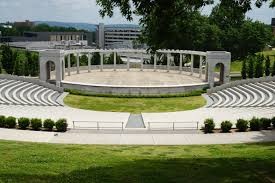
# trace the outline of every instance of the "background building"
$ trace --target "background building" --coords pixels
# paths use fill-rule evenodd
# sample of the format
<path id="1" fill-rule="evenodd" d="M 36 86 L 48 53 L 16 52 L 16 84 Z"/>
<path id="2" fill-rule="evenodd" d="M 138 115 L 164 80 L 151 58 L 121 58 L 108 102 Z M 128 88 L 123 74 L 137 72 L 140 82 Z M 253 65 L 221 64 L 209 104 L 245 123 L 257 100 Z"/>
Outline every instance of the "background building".
<path id="1" fill-rule="evenodd" d="M 133 48 L 135 42 L 141 34 L 141 28 L 137 25 L 132 25 L 126 24 L 128 25 L 123 24 L 119 25 L 105 25 L 101 23 L 98 25 L 97 34 L 97 44 L 99 48 L 126 48 Z"/>

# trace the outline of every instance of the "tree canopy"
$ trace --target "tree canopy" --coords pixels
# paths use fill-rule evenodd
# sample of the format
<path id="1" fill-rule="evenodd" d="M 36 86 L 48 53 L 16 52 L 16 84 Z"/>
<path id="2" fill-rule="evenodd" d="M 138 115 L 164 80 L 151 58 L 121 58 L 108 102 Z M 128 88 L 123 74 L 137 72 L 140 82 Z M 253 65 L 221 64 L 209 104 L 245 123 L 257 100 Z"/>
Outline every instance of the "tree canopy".
<path id="1" fill-rule="evenodd" d="M 140 23 L 142 27 L 142 35 L 140 41 L 147 44 L 153 51 L 160 48 L 179 49 L 212 50 L 224 50 L 232 52 L 233 59 L 237 59 L 262 50 L 266 44 L 271 42 L 271 28 L 262 23 L 246 19 L 245 15 L 247 11 L 251 10 L 255 3 L 258 8 L 265 2 L 269 1 L 271 6 L 274 6 L 274 0 L 257 0 L 256 2 L 251 0 L 222 0 L 214 7 L 210 16 L 205 16 L 201 15 L 201 8 L 205 6 L 213 3 L 213 0 L 198 0 L 194 1 L 184 0 L 172 0 L 170 1 L 164 0 L 97 0 L 97 4 L 101 6 L 100 14 L 103 16 L 112 16 L 114 8 L 118 7 L 122 15 L 126 17 L 128 20 L 132 20 L 133 14 L 140 16 Z"/>

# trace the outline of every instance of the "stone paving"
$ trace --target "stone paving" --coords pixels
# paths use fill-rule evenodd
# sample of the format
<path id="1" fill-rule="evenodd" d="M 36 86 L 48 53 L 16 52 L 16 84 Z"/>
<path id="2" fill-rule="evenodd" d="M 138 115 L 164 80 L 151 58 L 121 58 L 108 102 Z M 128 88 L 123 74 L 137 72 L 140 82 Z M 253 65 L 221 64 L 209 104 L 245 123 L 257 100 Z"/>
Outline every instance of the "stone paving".
<path id="1" fill-rule="evenodd" d="M 21 141 L 32 142 L 55 143 L 72 144 L 101 144 L 124 145 L 179 145 L 202 144 L 224 144 L 243 143 L 262 142 L 275 141 L 275 131 L 247 132 L 228 133 L 206 134 L 170 134 L 152 133 L 138 134 L 116 133 L 103 134 L 91 133 L 58 133 L 50 132 L 28 131 L 8 129 L 0 129 L 0 139 L 7 140 Z"/>
<path id="2" fill-rule="evenodd" d="M 121 127 L 121 123 L 124 122 L 124 128 L 126 127 L 127 123 L 130 113 L 106 112 L 91 111 L 87 110 L 77 109 L 65 106 L 66 107 L 58 106 L 33 106 L 11 105 L 0 105 L 0 115 L 20 117 L 39 118 L 45 119 L 50 118 L 55 120 L 61 118 L 67 118 L 69 125 L 69 127 L 73 127 L 73 121 L 81 121 L 104 122 L 113 122 L 109 124 L 104 124 L 111 128 L 113 127 L 116 128 Z M 199 122 L 199 127 L 203 126 L 203 121 L 207 118 L 213 118 L 218 128 L 223 120 L 229 120 L 233 122 L 240 118 L 249 119 L 255 116 L 258 117 L 271 117 L 275 116 L 275 107 L 247 107 L 245 108 L 200 108 L 195 110 L 174 112 L 162 113 L 143 113 L 142 115 L 144 122 L 146 128 L 143 130 L 147 130 L 148 126 L 148 122 L 152 122 L 152 128 L 154 124 L 161 128 L 171 128 L 169 124 L 165 123 L 161 124 L 156 124 L 159 122 Z M 95 125 L 97 124 L 91 123 L 78 123 L 83 127 L 88 126 Z M 182 124 L 187 127 L 191 127 L 195 128 L 197 124 L 191 123 Z"/>
<path id="3" fill-rule="evenodd" d="M 169 86 L 180 85 L 191 84 L 204 83 L 203 79 L 200 79 L 198 74 L 194 72 L 194 76 L 190 76 L 190 73 L 186 72 L 179 74 L 179 71 L 172 71 L 168 72 L 159 70 L 155 72 L 152 70 L 147 70 L 142 72 L 136 69 L 131 69 L 131 71 L 119 70 L 115 71 L 109 70 L 104 70 L 102 73 L 98 70 L 94 70 L 89 73 L 86 71 L 82 71 L 81 74 L 76 74 L 76 72 L 72 73 L 71 76 L 66 76 L 65 81 L 81 83 L 94 84 L 106 85 L 119 86 Z"/>

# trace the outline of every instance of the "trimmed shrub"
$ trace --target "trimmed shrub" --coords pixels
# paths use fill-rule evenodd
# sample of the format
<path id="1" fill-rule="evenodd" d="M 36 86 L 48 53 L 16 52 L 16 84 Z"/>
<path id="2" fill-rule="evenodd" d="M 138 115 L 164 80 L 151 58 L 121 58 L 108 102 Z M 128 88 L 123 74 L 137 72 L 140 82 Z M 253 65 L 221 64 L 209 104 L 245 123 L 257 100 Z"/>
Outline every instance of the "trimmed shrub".
<path id="1" fill-rule="evenodd" d="M 6 117 L 4 116 L 0 116 L 0 128 L 6 127 L 6 120 L 5 122 Z"/>
<path id="2" fill-rule="evenodd" d="M 275 118 L 274 116 L 271 120 L 272 124 L 273 124 L 273 128 L 275 128 Z M 275 61 L 274 64 L 275 66 Z"/>
<path id="3" fill-rule="evenodd" d="M 30 124 L 30 119 L 28 118 L 19 118 L 18 120 L 18 124 L 19 128 L 24 130 L 28 128 Z"/>
<path id="4" fill-rule="evenodd" d="M 250 122 L 250 129 L 253 131 L 259 131 L 260 130 L 262 125 L 260 119 L 258 118 L 253 117 L 250 121 L 249 124 Z"/>
<path id="5" fill-rule="evenodd" d="M 260 119 L 262 126 L 262 128 L 266 130 L 267 129 L 270 127 L 271 127 L 271 119 L 266 118 L 262 118 Z"/>
<path id="6" fill-rule="evenodd" d="M 55 125 L 54 121 L 50 119 L 46 119 L 45 121 L 44 119 L 43 126 L 44 128 L 49 131 L 52 131 L 54 126 L 55 126 Z"/>
<path id="7" fill-rule="evenodd" d="M 16 119 L 17 118 L 13 117 L 10 116 L 6 118 L 5 121 L 7 127 L 10 128 L 15 128 L 16 126 Z"/>
<path id="8" fill-rule="evenodd" d="M 212 133 L 215 127 L 215 123 L 214 123 L 213 119 L 206 119 L 204 122 L 204 126 L 205 124 L 204 128 L 204 132 L 207 133 Z"/>
<path id="9" fill-rule="evenodd" d="M 229 121 L 223 121 L 221 124 L 221 128 L 222 132 L 226 132 L 225 133 L 230 131 L 232 127 L 232 123 Z"/>
<path id="10" fill-rule="evenodd" d="M 42 122 L 41 119 L 36 118 L 32 118 L 34 119 L 31 119 L 31 126 L 33 130 L 39 131 L 40 130 L 42 126 Z"/>
<path id="11" fill-rule="evenodd" d="M 67 125 L 67 120 L 65 119 L 60 119 L 56 122 L 55 127 L 56 125 L 56 130 L 59 132 L 66 132 L 67 131 L 68 123 Z"/>
<path id="12" fill-rule="evenodd" d="M 236 124 L 236 128 L 241 132 L 245 132 L 247 130 L 248 126 L 248 121 L 243 119 L 238 119 Z"/>

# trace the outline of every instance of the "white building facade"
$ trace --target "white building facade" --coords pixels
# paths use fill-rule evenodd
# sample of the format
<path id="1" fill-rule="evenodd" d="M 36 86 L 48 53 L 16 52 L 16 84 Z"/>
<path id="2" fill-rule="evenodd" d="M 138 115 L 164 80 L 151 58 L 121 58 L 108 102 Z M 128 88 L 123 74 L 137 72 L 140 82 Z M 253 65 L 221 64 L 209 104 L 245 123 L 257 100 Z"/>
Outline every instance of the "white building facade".
<path id="1" fill-rule="evenodd" d="M 109 49 L 120 48 L 133 48 L 135 42 L 141 34 L 141 28 L 137 25 L 128 25 L 124 24 L 120 25 L 105 25 L 101 23 L 98 25 L 97 36 L 97 43 L 98 47 L 103 49 L 105 48 Z"/>

